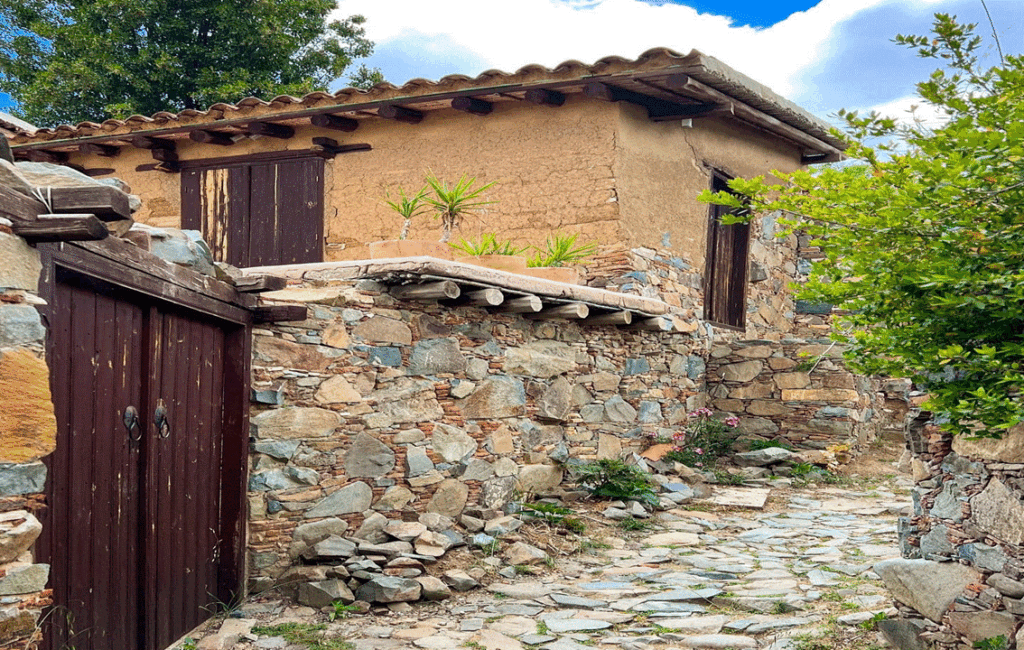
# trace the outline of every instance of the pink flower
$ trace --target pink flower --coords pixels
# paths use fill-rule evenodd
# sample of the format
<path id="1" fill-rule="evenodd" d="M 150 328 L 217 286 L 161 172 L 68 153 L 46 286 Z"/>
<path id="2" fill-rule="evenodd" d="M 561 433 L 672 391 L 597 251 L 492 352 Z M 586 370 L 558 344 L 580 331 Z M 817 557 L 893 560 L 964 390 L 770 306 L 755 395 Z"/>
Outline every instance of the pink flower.
<path id="1" fill-rule="evenodd" d="M 704 453 L 702 448 L 697 448 L 694 450 L 696 454 L 701 455 Z"/>
<path id="2" fill-rule="evenodd" d="M 733 428 L 737 427 L 739 423 L 739 417 L 730 417 L 725 420 L 725 424 L 730 427 Z"/>

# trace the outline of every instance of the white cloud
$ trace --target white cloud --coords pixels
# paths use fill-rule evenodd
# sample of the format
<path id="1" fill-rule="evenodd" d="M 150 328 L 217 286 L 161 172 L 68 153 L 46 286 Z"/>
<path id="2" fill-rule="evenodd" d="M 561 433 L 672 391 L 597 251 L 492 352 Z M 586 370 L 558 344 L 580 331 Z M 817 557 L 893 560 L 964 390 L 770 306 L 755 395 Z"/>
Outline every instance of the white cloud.
<path id="1" fill-rule="evenodd" d="M 449 57 L 456 52 L 467 52 L 471 60 L 487 62 L 488 67 L 511 71 L 531 62 L 551 66 L 570 58 L 590 63 L 606 55 L 633 57 L 654 46 L 665 46 L 686 53 L 692 48 L 711 55 L 786 96 L 796 96 L 800 90 L 799 74 L 825 54 L 836 34 L 837 26 L 860 12 L 880 5 L 908 0 L 822 0 L 818 5 L 765 29 L 733 25 L 728 17 L 700 14 L 690 7 L 667 3 L 659 5 L 636 0 L 526 0 L 481 2 L 474 0 L 340 0 L 338 15 L 363 14 L 367 19 L 367 34 L 380 48 L 413 32 L 434 37 L 444 45 Z M 475 75 L 484 69 L 464 69 L 451 71 Z M 944 0 L 913 0 L 919 4 L 939 2 Z M 430 58 L 432 53 L 426 50 L 423 58 Z M 406 79 L 391 79 L 400 84 Z"/>
<path id="2" fill-rule="evenodd" d="M 916 95 L 908 95 L 888 102 L 864 108 L 860 112 L 864 114 L 875 111 L 884 117 L 894 118 L 898 121 L 909 125 L 916 121 L 929 128 L 941 127 L 947 120 L 946 114 Z"/>

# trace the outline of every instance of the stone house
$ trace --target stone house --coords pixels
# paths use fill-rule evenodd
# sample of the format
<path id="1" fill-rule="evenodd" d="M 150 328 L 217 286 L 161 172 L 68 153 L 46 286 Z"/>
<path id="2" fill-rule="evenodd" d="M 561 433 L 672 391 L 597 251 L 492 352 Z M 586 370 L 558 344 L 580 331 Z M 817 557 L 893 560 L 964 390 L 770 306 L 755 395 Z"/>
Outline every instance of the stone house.
<path id="1" fill-rule="evenodd" d="M 711 57 L 656 49 L 633 60 L 610 57 L 588 66 L 571 60 L 551 70 L 538 66 L 391 86 L 215 105 L 209 109 L 16 133 L 10 137 L 16 158 L 69 165 L 94 178 L 119 177 L 143 200 L 132 218 L 157 230 L 121 232 L 139 247 L 166 256 L 172 228 L 199 230 L 215 258 L 244 268 L 231 287 L 189 276 L 188 287 L 232 302 L 213 316 L 235 315 L 251 335 L 249 428 L 229 445 L 241 470 L 243 531 L 218 538 L 245 556 L 224 570 L 252 590 L 319 575 L 300 566 L 304 551 L 328 534 L 372 530 L 381 520 L 434 512 L 470 529 L 518 495 L 557 491 L 567 462 L 629 457 L 651 436 L 669 436 L 702 404 L 739 416 L 743 434 L 815 449 L 866 442 L 902 413 L 873 380 L 846 372 L 829 334 L 829 308 L 794 302 L 790 288 L 818 252 L 795 234 L 777 238 L 776 215 L 762 215 L 749 225 L 723 226 L 695 196 L 705 188 L 722 188 L 725 179 L 839 159 L 842 143 L 828 134 L 828 125 Z M 487 214 L 463 227 L 463 237 L 487 231 L 537 245 L 554 231 L 576 232 L 601 244 L 600 254 L 585 266 L 583 285 L 570 285 L 430 258 L 367 261 L 366 242 L 393 237 L 401 224 L 380 203 L 386 191 L 420 186 L 426 169 L 453 179 L 465 173 L 495 184 Z M 256 302 L 241 294 L 267 272 L 290 280 Z M 41 486 L 37 494 L 22 491 L 10 506 L 33 510 L 47 499 Z M 416 222 L 413 236 L 436 237 L 436 223 Z M 39 363 L 42 330 L 25 343 Z M 235 334 L 234 356 L 249 356 Z M 175 294 L 147 285 L 160 300 Z M 159 264 L 159 277 L 182 280 Z M 198 258 L 173 258 L 195 268 Z"/>

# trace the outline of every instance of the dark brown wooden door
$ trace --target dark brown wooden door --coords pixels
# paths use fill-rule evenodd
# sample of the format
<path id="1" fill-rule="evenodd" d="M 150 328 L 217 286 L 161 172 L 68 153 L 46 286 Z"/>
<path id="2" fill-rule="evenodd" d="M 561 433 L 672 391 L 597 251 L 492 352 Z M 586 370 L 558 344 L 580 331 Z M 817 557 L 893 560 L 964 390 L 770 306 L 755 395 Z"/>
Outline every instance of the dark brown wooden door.
<path id="1" fill-rule="evenodd" d="M 226 399 L 230 381 L 240 379 L 225 351 L 236 326 L 58 267 L 49 285 L 47 315 L 51 327 L 48 344 L 58 431 L 56 451 L 50 456 L 44 531 L 39 550 L 43 561 L 50 563 L 55 606 L 49 620 L 48 640 L 51 650 L 72 646 L 78 650 L 162 650 L 215 612 L 214 602 L 229 600 L 238 589 L 239 568 L 222 566 L 239 560 L 234 545 L 240 512 L 231 503 L 245 459 L 235 459 L 236 469 L 225 460 L 225 438 L 242 436 L 237 417 L 229 417 L 224 404 L 238 405 L 238 399 Z M 128 430 L 123 415 L 130 405 L 138 412 L 138 427 Z M 164 427 L 158 427 L 158 406 L 166 416 Z M 239 442 L 233 439 L 227 447 L 237 453 Z"/>
<path id="2" fill-rule="evenodd" d="M 747 274 L 749 239 L 749 224 L 744 223 L 726 224 L 721 223 L 722 216 L 731 212 L 724 206 L 712 205 L 710 210 L 705 271 L 705 319 L 710 322 L 732 328 L 741 329 L 745 328 Z M 726 180 L 715 174 L 711 190 L 716 192 L 729 190 Z"/>
<path id="3" fill-rule="evenodd" d="M 215 259 L 242 267 L 314 262 L 323 261 L 323 224 L 324 161 L 320 158 L 309 157 L 286 160 L 257 162 L 239 162 L 223 166 L 185 168 L 181 175 L 182 228 L 199 230 L 210 246 Z"/>

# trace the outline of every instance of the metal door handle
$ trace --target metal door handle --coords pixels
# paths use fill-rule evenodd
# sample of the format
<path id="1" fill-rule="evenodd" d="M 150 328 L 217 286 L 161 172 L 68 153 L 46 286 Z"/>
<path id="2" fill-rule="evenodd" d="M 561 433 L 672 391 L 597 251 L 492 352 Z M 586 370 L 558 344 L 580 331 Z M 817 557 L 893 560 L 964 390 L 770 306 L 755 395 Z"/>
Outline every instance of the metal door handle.
<path id="1" fill-rule="evenodd" d="M 154 423 L 160 438 L 168 438 L 170 434 L 170 426 L 167 417 L 167 409 L 164 401 L 162 398 L 158 398 L 156 408 L 154 414 Z"/>
<path id="2" fill-rule="evenodd" d="M 130 405 L 125 408 L 122 419 L 125 426 L 128 432 L 130 440 L 137 442 L 141 440 L 143 435 L 139 423 L 139 417 L 137 409 L 133 406 Z M 138 437 L 132 434 L 133 429 L 138 429 Z"/>

